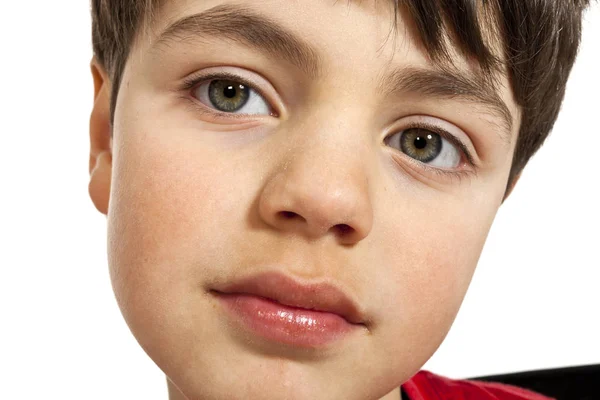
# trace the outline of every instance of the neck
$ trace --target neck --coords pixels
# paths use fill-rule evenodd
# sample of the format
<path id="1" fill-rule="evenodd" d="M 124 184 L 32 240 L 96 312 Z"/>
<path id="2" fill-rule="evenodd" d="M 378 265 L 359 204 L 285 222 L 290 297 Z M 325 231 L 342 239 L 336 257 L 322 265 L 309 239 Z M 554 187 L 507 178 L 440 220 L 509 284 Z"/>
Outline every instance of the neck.
<path id="1" fill-rule="evenodd" d="M 169 397 L 168 400 L 190 400 L 167 378 L 168 393 Z M 379 400 L 399 400 L 397 399 L 403 400 L 401 393 L 400 388 L 397 388 L 392 391 L 384 396 Z M 404 400 L 409 400 L 408 398 Z"/>

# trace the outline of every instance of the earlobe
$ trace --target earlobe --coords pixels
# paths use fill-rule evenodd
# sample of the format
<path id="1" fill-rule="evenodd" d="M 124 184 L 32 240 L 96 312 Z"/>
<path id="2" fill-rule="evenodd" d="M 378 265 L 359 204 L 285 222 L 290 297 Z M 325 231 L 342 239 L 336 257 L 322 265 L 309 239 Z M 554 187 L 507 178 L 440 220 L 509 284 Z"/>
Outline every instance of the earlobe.
<path id="1" fill-rule="evenodd" d="M 504 202 L 512 192 L 514 188 L 519 180 L 521 176 L 522 171 L 521 171 L 514 177 L 510 185 L 510 186 L 507 187 L 503 201 Z"/>
<path id="2" fill-rule="evenodd" d="M 109 113 L 110 105 L 110 82 L 105 71 L 94 58 L 91 63 L 91 68 L 94 84 L 94 103 L 90 118 L 90 151 L 89 166 L 90 180 L 88 188 L 90 197 L 96 208 L 102 213 L 106 215 L 108 211 L 110 192 L 112 169 L 112 145 L 110 117 Z"/>
<path id="3" fill-rule="evenodd" d="M 88 189 L 90 197 L 96 208 L 103 214 L 107 215 L 110 196 L 111 179 L 112 171 L 112 156 L 110 152 L 101 152 L 96 158 L 96 162 L 93 170 L 91 171 Z"/>

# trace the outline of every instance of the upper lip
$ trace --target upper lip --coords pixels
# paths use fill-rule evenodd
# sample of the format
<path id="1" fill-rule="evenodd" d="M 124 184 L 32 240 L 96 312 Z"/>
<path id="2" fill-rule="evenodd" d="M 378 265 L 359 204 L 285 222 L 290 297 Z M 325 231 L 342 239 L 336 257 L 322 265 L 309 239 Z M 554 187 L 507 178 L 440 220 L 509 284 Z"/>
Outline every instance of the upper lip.
<path id="1" fill-rule="evenodd" d="M 280 272 L 267 272 L 248 277 L 239 281 L 228 283 L 218 288 L 217 292 L 248 294 L 268 298 L 284 305 L 338 314 L 347 321 L 354 324 L 363 324 L 365 320 L 364 316 L 357 304 L 339 288 L 327 282 L 309 283 L 302 283 Z"/>

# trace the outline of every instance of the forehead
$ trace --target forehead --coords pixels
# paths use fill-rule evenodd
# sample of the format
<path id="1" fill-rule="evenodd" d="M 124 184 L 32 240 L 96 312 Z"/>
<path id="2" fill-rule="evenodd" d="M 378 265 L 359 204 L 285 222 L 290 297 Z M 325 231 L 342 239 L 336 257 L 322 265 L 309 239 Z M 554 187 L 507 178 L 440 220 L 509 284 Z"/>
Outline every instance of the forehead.
<path id="1" fill-rule="evenodd" d="M 425 0 L 310 0 L 285 2 L 285 7 L 281 7 L 281 2 L 270 0 L 255 2 L 244 0 L 173 0 L 166 2 L 162 0 L 145 0 L 151 24 L 160 30 L 177 19 L 199 10 L 205 10 L 221 5 L 229 5 L 233 7 L 249 7 L 267 16 L 272 16 L 289 22 L 289 27 L 300 26 L 303 35 L 310 36 L 313 31 L 304 29 L 307 19 L 301 18 L 309 16 L 312 21 L 320 24 L 318 31 L 343 31 L 347 36 L 350 32 L 330 22 L 330 16 L 341 13 L 350 19 L 359 14 L 371 16 L 370 21 L 364 20 L 354 30 L 363 32 L 370 29 L 369 25 L 378 27 L 378 34 L 385 33 L 385 42 L 398 35 L 398 28 L 435 61 L 444 61 L 444 55 L 449 55 L 451 61 L 460 63 L 466 61 L 475 67 L 479 65 L 490 65 L 493 60 L 486 55 L 492 55 L 501 62 L 496 65 L 502 73 L 503 61 L 502 39 L 500 32 L 500 12 L 494 2 L 463 0 L 455 0 L 451 6 Z M 379 43 L 378 48 L 387 43 Z"/>

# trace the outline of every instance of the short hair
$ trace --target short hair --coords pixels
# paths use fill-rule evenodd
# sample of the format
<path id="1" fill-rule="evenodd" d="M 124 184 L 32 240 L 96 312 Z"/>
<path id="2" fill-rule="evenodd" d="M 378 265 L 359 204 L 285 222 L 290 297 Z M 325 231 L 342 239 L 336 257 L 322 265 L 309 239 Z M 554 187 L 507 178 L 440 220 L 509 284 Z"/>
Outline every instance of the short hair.
<path id="1" fill-rule="evenodd" d="M 575 60 L 581 39 L 582 13 L 591 0 L 390 0 L 393 5 L 396 18 L 400 9 L 406 10 L 414 23 L 420 39 L 431 59 L 438 62 L 448 58 L 446 34 L 451 35 L 453 43 L 467 56 L 473 57 L 484 70 L 494 70 L 498 60 L 487 38 L 491 32 L 501 42 L 502 68 L 506 71 L 516 102 L 522 109 L 521 121 L 506 190 L 510 188 L 516 178 L 550 133 L 557 118 L 565 92 L 567 80 Z M 92 24 L 92 43 L 95 57 L 107 72 L 113 84 L 111 96 L 110 119 L 112 123 L 123 71 L 133 43 L 142 26 L 152 19 L 154 14 L 160 7 L 161 0 L 91 0 Z M 486 17 L 483 11 L 492 10 L 492 19 Z"/>

